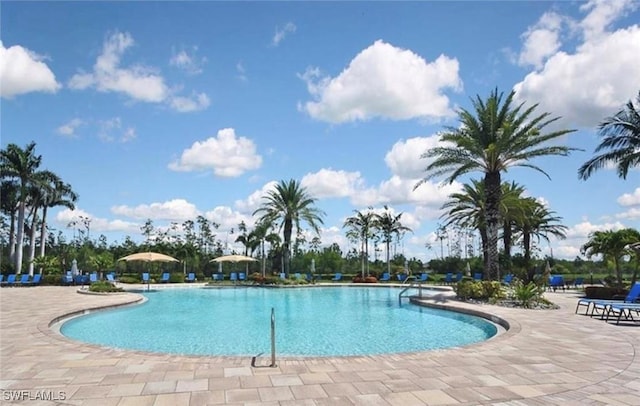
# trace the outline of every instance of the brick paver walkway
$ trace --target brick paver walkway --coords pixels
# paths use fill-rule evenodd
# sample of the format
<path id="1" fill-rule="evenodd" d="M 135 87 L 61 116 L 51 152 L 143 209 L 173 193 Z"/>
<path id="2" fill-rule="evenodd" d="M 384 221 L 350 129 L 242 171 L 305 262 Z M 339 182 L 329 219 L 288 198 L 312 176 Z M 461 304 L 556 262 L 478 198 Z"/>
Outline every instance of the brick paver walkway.
<path id="1" fill-rule="evenodd" d="M 573 293 L 548 293 L 548 298 L 561 306 L 560 310 L 523 310 L 484 305 L 470 305 L 444 299 L 437 303 L 492 313 L 508 321 L 511 327 L 507 332 L 486 342 L 462 348 L 397 355 L 359 357 L 278 359 L 278 368 L 266 367 L 268 359 L 260 359 L 257 367 L 252 367 L 250 358 L 177 356 L 118 350 L 74 342 L 59 335 L 49 327 L 51 321 L 67 313 L 139 300 L 139 296 L 132 294 L 101 296 L 78 294 L 71 286 L 0 289 L 0 403 L 34 405 L 179 405 L 198 406 L 220 404 L 247 405 L 480 405 L 484 404 L 521 405 L 640 405 L 640 324 L 619 326 L 573 314 L 577 296 Z M 57 396 L 57 400 L 41 400 L 43 396 Z"/>

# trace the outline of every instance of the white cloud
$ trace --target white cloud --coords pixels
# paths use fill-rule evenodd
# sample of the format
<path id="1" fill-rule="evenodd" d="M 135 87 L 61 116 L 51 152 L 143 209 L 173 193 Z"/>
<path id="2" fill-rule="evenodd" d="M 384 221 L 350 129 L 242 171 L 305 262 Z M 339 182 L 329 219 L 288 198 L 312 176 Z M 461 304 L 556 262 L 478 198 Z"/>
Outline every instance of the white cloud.
<path id="1" fill-rule="evenodd" d="M 183 221 L 196 218 L 200 214 L 195 205 L 183 199 L 175 199 L 160 203 L 142 204 L 135 207 L 131 207 L 126 205 L 115 206 L 111 208 L 111 212 L 115 214 L 141 220 L 151 219 L 156 220 Z"/>
<path id="2" fill-rule="evenodd" d="M 561 16 L 553 12 L 546 12 L 534 26 L 530 27 L 522 36 L 524 44 L 518 59 L 518 64 L 523 65 L 532 65 L 537 68 L 541 67 L 546 58 L 558 51 L 561 45 L 559 37 L 562 20 Z"/>
<path id="3" fill-rule="evenodd" d="M 275 181 L 270 181 L 265 184 L 261 189 L 257 190 L 251 194 L 244 200 L 236 200 L 234 204 L 235 208 L 242 213 L 247 213 L 251 214 L 261 205 L 263 201 L 263 197 L 267 195 L 271 191 L 275 189 L 277 182 Z"/>
<path id="4" fill-rule="evenodd" d="M 352 195 L 355 191 L 361 187 L 362 179 L 359 172 L 348 172 L 341 170 L 326 169 L 322 168 L 319 172 L 306 174 L 301 181 L 301 185 L 306 188 L 311 195 L 318 198 L 346 197 Z"/>
<path id="5" fill-rule="evenodd" d="M 439 207 L 445 202 L 450 194 L 460 191 L 461 185 L 456 182 L 452 184 L 425 182 L 421 186 L 414 190 L 414 188 L 418 181 L 418 179 L 401 178 L 395 175 L 389 179 L 382 182 L 375 188 L 369 188 L 362 191 L 353 196 L 351 200 L 354 205 L 367 206 L 389 204 L 415 204 L 420 206 Z"/>
<path id="6" fill-rule="evenodd" d="M 448 98 L 442 91 L 448 88 L 458 91 L 463 87 L 458 73 L 459 67 L 458 60 L 442 55 L 430 64 L 412 51 L 395 47 L 382 41 L 377 41 L 372 45 L 359 53 L 350 63 L 348 67 L 335 78 L 322 77 L 318 69 L 310 68 L 300 77 L 306 82 L 308 90 L 314 100 L 301 105 L 299 109 L 305 111 L 313 118 L 333 123 L 340 123 L 361 120 L 367 120 L 377 117 L 399 120 L 418 118 L 440 118 L 454 115 Z"/>
<path id="7" fill-rule="evenodd" d="M 237 238 L 238 224 L 244 221 L 248 229 L 252 228 L 254 224 L 254 221 L 252 216 L 234 210 L 227 206 L 218 206 L 204 214 L 205 218 L 218 224 L 219 225 L 218 232 L 218 237 L 225 241 L 225 234 L 229 235 L 228 242 L 231 243 Z M 230 234 L 232 229 L 234 230 L 234 234 Z"/>
<path id="8" fill-rule="evenodd" d="M 210 103 L 208 96 L 204 93 L 194 94 L 190 97 L 178 96 L 166 85 L 164 77 L 160 74 L 158 69 L 138 64 L 122 67 L 121 60 L 125 52 L 134 46 L 134 38 L 128 33 L 115 32 L 104 41 L 102 52 L 97 58 L 92 71 L 88 73 L 82 71 L 72 76 L 67 85 L 72 89 L 81 90 L 93 87 L 101 92 L 112 92 L 126 94 L 131 100 L 152 103 L 167 103 L 170 107 L 179 112 L 188 112 L 206 109 Z M 196 69 L 197 65 L 192 59 L 191 66 L 187 60 L 192 57 L 185 53 L 182 57 L 180 54 L 171 59 L 173 63 L 182 68 Z"/>
<path id="9" fill-rule="evenodd" d="M 438 134 L 428 137 L 417 137 L 399 141 L 394 144 L 392 148 L 385 156 L 385 162 L 393 174 L 403 178 L 410 178 L 415 179 L 425 175 L 424 170 L 432 161 L 423 158 L 422 160 L 421 155 L 431 148 L 445 146 L 447 143 L 440 142 Z"/>
<path id="10" fill-rule="evenodd" d="M 604 117 L 612 114 L 633 97 L 640 86 L 640 76 L 637 68 L 640 64 L 640 27 L 635 25 L 609 32 L 606 28 L 634 4 L 628 1 L 610 2 L 593 1 L 580 8 L 584 11 L 591 11 L 584 19 L 573 26 L 583 34 L 584 41 L 576 47 L 575 52 L 559 51 L 549 57 L 542 67 L 530 73 L 520 82 L 514 86 L 519 100 L 534 103 L 540 103 L 540 111 L 548 111 L 560 116 L 573 125 L 593 127 Z"/>
<path id="11" fill-rule="evenodd" d="M 272 39 L 272 45 L 274 46 L 278 46 L 281 41 L 285 39 L 285 38 L 289 33 L 293 33 L 295 32 L 297 28 L 294 23 L 290 22 L 289 22 L 282 28 L 276 27 L 276 31 L 273 38 Z"/>
<path id="12" fill-rule="evenodd" d="M 190 148 L 183 151 L 180 159 L 169 164 L 169 169 L 176 171 L 203 171 L 213 169 L 214 175 L 222 177 L 237 177 L 247 171 L 259 168 L 262 163 L 262 157 L 256 153 L 256 146 L 250 139 L 243 137 L 237 137 L 233 128 L 220 129 L 216 137 L 211 137 L 204 141 L 197 141 Z"/>
<path id="13" fill-rule="evenodd" d="M 178 52 L 173 54 L 170 60 L 170 65 L 174 66 L 185 71 L 188 75 L 196 75 L 202 73 L 202 65 L 208 60 L 204 57 L 200 58 L 197 55 L 198 47 L 194 46 L 190 52 L 186 50 L 182 50 Z"/>
<path id="14" fill-rule="evenodd" d="M 200 111 L 204 110 L 209 107 L 210 103 L 209 97 L 204 93 L 196 94 L 194 93 L 191 97 L 177 96 L 170 98 L 170 106 L 175 110 L 179 112 L 191 112 Z"/>
<path id="15" fill-rule="evenodd" d="M 626 228 L 623 224 L 619 222 L 612 223 L 594 224 L 588 221 L 584 221 L 569 228 L 566 233 L 567 239 L 576 238 L 581 238 L 586 240 L 589 236 L 589 234 L 595 231 L 616 230 Z"/>
<path id="16" fill-rule="evenodd" d="M 640 220 L 640 207 L 632 207 L 630 208 L 624 212 L 616 214 L 616 218 L 620 219 L 629 220 Z"/>
<path id="17" fill-rule="evenodd" d="M 248 82 L 248 77 L 246 73 L 246 69 L 243 63 L 239 61 L 236 65 L 237 76 L 240 81 L 244 82 Z"/>
<path id="18" fill-rule="evenodd" d="M 83 210 L 77 208 L 74 210 L 65 209 L 57 213 L 55 221 L 66 228 L 71 222 L 77 222 L 76 229 L 81 227 L 82 222 L 81 217 L 90 219 L 90 232 L 92 236 L 98 232 L 112 232 L 135 233 L 140 233 L 139 229 L 140 225 L 136 223 L 119 220 L 109 220 L 97 217 Z"/>
<path id="19" fill-rule="evenodd" d="M 80 73 L 73 76 L 69 82 L 69 87 L 80 90 L 93 86 L 98 90 L 104 92 L 116 92 L 125 94 L 134 100 L 146 102 L 157 103 L 164 101 L 169 93 L 163 77 L 157 74 L 154 69 L 140 65 L 134 65 L 124 68 L 120 67 L 121 58 L 125 51 L 135 44 L 131 34 L 116 32 L 105 40 L 102 52 L 98 57 L 91 73 Z"/>
<path id="20" fill-rule="evenodd" d="M 6 49 L 0 40 L 0 96 L 9 99 L 15 96 L 32 92 L 43 92 L 56 93 L 62 86 L 56 81 L 55 76 L 49 67 L 43 61 L 43 57 L 17 44 Z"/>
<path id="21" fill-rule="evenodd" d="M 76 136 L 76 131 L 80 126 L 84 124 L 84 121 L 78 118 L 73 118 L 68 122 L 57 128 L 56 132 L 61 135 L 67 137 L 72 138 Z"/>
<path id="22" fill-rule="evenodd" d="M 120 117 L 114 117 L 114 118 L 98 121 L 98 138 L 105 142 L 113 142 L 117 140 L 122 143 L 128 142 L 136 138 L 136 130 L 132 127 L 127 127 L 123 129 L 122 121 Z"/>
<path id="23" fill-rule="evenodd" d="M 617 200 L 618 203 L 623 206 L 631 206 L 640 205 L 640 187 L 635 189 L 636 190 L 632 193 L 626 193 L 619 197 Z"/>

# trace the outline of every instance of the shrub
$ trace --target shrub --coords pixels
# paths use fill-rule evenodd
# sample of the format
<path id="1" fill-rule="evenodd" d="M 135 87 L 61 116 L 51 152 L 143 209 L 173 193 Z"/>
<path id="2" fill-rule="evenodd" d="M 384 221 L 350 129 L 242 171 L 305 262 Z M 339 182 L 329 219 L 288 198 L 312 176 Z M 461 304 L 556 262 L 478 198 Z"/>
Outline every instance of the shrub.
<path id="1" fill-rule="evenodd" d="M 544 291 L 541 287 L 532 282 L 525 284 L 520 281 L 516 281 L 513 285 L 513 297 L 522 307 L 529 308 L 533 304 L 539 302 L 541 298 Z"/>
<path id="2" fill-rule="evenodd" d="M 184 274 L 180 272 L 175 272 L 177 273 L 171 273 L 170 275 L 169 282 L 172 283 L 184 283 L 185 279 Z"/>
<path id="3" fill-rule="evenodd" d="M 377 283 L 378 281 L 376 277 L 374 276 L 369 276 L 362 278 L 364 277 L 359 276 L 355 276 L 353 279 L 353 282 L 356 283 Z"/>
<path id="4" fill-rule="evenodd" d="M 123 292 L 123 289 L 115 286 L 109 282 L 105 281 L 97 281 L 89 286 L 89 291 L 94 292 L 104 293 L 111 292 Z"/>
<path id="5" fill-rule="evenodd" d="M 119 277 L 118 281 L 125 284 L 133 284 L 140 283 L 141 281 L 141 279 L 136 277 L 128 276 L 123 276 Z"/>
<path id="6" fill-rule="evenodd" d="M 484 300 L 498 300 L 504 298 L 505 294 L 502 286 L 500 282 L 492 281 L 481 281 L 463 280 L 454 285 L 454 290 L 459 298 L 465 300 L 469 299 Z"/>

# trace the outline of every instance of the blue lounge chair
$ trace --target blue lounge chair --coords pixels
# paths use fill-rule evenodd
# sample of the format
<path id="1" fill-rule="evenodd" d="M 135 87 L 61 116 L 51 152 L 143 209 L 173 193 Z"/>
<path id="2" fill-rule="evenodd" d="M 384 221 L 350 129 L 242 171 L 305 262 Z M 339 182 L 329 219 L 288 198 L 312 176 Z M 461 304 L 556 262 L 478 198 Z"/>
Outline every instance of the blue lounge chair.
<path id="1" fill-rule="evenodd" d="M 170 280 L 170 273 L 168 272 L 166 272 L 162 274 L 161 281 L 163 283 L 168 283 Z"/>
<path id="2" fill-rule="evenodd" d="M 482 281 L 483 277 L 483 274 L 478 272 L 476 273 L 474 273 L 474 281 Z"/>
<path id="3" fill-rule="evenodd" d="M 424 282 L 428 281 L 429 277 L 429 274 L 427 273 L 421 273 L 420 277 L 416 280 L 419 282 Z"/>
<path id="4" fill-rule="evenodd" d="M 0 284 L 3 284 L 4 282 L 4 274 L 0 274 Z"/>
<path id="5" fill-rule="evenodd" d="M 577 288 L 580 286 L 583 286 L 584 282 L 584 278 L 582 277 L 577 277 L 574 282 L 574 287 Z"/>
<path id="6" fill-rule="evenodd" d="M 40 285 L 42 276 L 42 274 L 35 274 L 31 282 L 30 283 L 31 286 L 36 286 Z"/>
<path id="7" fill-rule="evenodd" d="M 246 273 L 244 272 L 239 272 L 238 276 L 238 280 L 242 282 L 242 281 L 246 281 Z"/>
<path id="8" fill-rule="evenodd" d="M 408 278 L 408 275 L 404 273 L 400 273 L 396 275 L 398 281 L 403 282 Z"/>
<path id="9" fill-rule="evenodd" d="M 216 273 L 212 275 L 213 282 L 214 281 L 224 281 L 224 274 L 222 273 Z"/>
<path id="10" fill-rule="evenodd" d="M 114 283 L 115 285 L 116 281 L 115 276 L 113 273 L 108 273 L 106 276 L 108 282 Z"/>
<path id="11" fill-rule="evenodd" d="M 335 273 L 334 277 L 330 280 L 335 281 L 341 281 L 342 279 L 342 273 L 338 272 L 339 273 Z"/>
<path id="12" fill-rule="evenodd" d="M 4 286 L 15 286 L 16 278 L 16 274 L 11 274 L 7 276 L 7 279 L 5 283 L 4 281 Z"/>
<path id="13" fill-rule="evenodd" d="M 445 274 L 445 278 L 444 282 L 447 284 L 450 284 L 454 282 L 453 277 L 453 273 L 451 272 L 449 272 Z"/>
<path id="14" fill-rule="evenodd" d="M 150 282 L 150 276 L 148 272 L 146 272 L 142 274 L 142 282 L 145 283 L 149 284 Z"/>
<path id="15" fill-rule="evenodd" d="M 513 274 L 506 274 L 503 279 L 503 283 L 506 285 L 510 285 L 513 280 L 514 276 Z"/>
<path id="16" fill-rule="evenodd" d="M 384 272 L 379 280 L 379 281 L 384 282 L 390 281 L 390 274 L 388 272 Z"/>
<path id="17" fill-rule="evenodd" d="M 460 282 L 461 281 L 463 277 L 463 273 L 462 272 L 458 272 L 456 275 L 456 282 Z"/>
<path id="18" fill-rule="evenodd" d="M 230 281 L 237 282 L 238 280 L 238 274 L 236 272 L 232 272 L 230 275 Z"/>
<path id="19" fill-rule="evenodd" d="M 294 278 L 297 279 L 301 279 L 301 273 L 294 273 Z"/>
<path id="20" fill-rule="evenodd" d="M 66 285 L 70 285 L 73 284 L 73 278 L 72 273 L 71 271 L 67 271 L 65 275 L 62 276 L 62 284 Z"/>
<path id="21" fill-rule="evenodd" d="M 616 317 L 616 324 L 619 324 L 621 320 L 636 322 L 636 321 L 640 321 L 640 303 L 637 304 L 633 303 L 621 303 L 613 304 L 614 303 L 606 305 L 606 313 L 605 320 L 608 322 L 611 317 Z M 635 313 L 636 317 L 633 317 Z"/>
<path id="22" fill-rule="evenodd" d="M 564 279 L 562 275 L 553 275 L 549 277 L 549 288 L 553 290 L 554 292 L 558 289 L 562 289 L 564 292 L 565 288 L 565 284 Z"/>
<path id="23" fill-rule="evenodd" d="M 22 274 L 18 282 L 20 286 L 28 286 L 30 282 L 29 281 L 30 275 L 28 274 Z"/>
<path id="24" fill-rule="evenodd" d="M 96 283 L 98 281 L 98 277 L 97 273 L 91 273 L 89 276 L 89 280 L 90 284 Z"/>
<path id="25" fill-rule="evenodd" d="M 195 282 L 196 278 L 195 275 L 196 274 L 192 272 L 190 273 L 189 273 L 186 279 L 186 282 Z"/>
<path id="26" fill-rule="evenodd" d="M 282 280 L 286 279 L 286 273 L 282 272 L 281 274 L 280 272 L 280 279 L 284 279 Z"/>
<path id="27" fill-rule="evenodd" d="M 579 299 L 575 311 L 576 314 L 581 306 L 585 306 L 586 309 L 584 314 L 592 316 L 596 314 L 596 311 L 602 311 L 601 315 L 603 318 L 607 310 L 607 306 L 613 304 L 635 303 L 640 301 L 640 282 L 636 282 L 631 288 L 628 294 L 622 301 L 618 300 L 590 299 L 582 298 L 584 299 Z M 591 311 L 589 315 L 589 310 Z"/>
<path id="28" fill-rule="evenodd" d="M 309 282 L 313 282 L 314 280 L 314 278 L 312 274 L 311 273 L 307 273 L 305 277 L 305 279 Z"/>

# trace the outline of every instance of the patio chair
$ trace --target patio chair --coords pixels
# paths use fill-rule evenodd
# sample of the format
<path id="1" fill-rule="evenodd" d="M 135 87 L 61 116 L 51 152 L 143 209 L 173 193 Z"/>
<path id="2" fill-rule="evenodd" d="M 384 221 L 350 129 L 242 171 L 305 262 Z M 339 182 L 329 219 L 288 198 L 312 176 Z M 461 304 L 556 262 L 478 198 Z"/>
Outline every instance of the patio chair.
<path id="1" fill-rule="evenodd" d="M 27 272 L 27 274 L 22 274 L 18 282 L 19 285 L 22 286 L 28 286 L 29 284 L 29 280 L 30 276 Z"/>
<path id="2" fill-rule="evenodd" d="M 213 281 L 217 281 L 219 282 L 224 281 L 224 274 L 222 273 L 215 273 L 213 274 L 212 275 L 212 279 Z"/>
<path id="3" fill-rule="evenodd" d="M 192 272 L 187 275 L 186 282 L 195 282 L 196 278 L 195 275 L 196 274 Z"/>
<path id="4" fill-rule="evenodd" d="M 619 304 L 640 302 L 640 282 L 636 282 L 631 288 L 626 297 L 622 300 L 589 299 L 585 298 L 579 299 L 575 311 L 576 315 L 581 305 L 586 307 L 584 314 L 592 316 L 596 314 L 596 311 L 601 311 L 601 317 L 604 317 L 607 310 L 607 306 L 611 304 Z M 589 310 L 592 312 L 589 314 Z"/>
<path id="5" fill-rule="evenodd" d="M 427 273 L 421 273 L 420 277 L 416 280 L 419 282 L 424 282 L 428 281 L 429 277 L 429 274 Z"/>
<path id="6" fill-rule="evenodd" d="M 461 272 L 457 272 L 456 277 L 456 282 L 460 282 L 461 281 L 463 277 L 463 273 Z"/>
<path id="7" fill-rule="evenodd" d="M 338 272 L 339 273 L 335 273 L 334 277 L 330 280 L 335 281 L 341 281 L 342 279 L 342 273 Z"/>
<path id="8" fill-rule="evenodd" d="M 246 279 L 246 273 L 244 272 L 239 272 L 238 275 L 238 280 L 242 282 L 245 281 L 246 281 L 247 277 Z"/>
<path id="9" fill-rule="evenodd" d="M 555 292 L 557 289 L 561 289 L 565 292 L 565 284 L 564 279 L 562 275 L 553 275 L 549 277 L 549 289 L 551 289 Z"/>
<path id="10" fill-rule="evenodd" d="M 621 303 L 613 304 L 607 304 L 607 308 L 605 320 L 609 322 L 610 317 L 615 317 L 617 325 L 622 320 L 635 322 L 638 321 L 640 322 L 640 304 L 628 303 Z M 633 314 L 637 314 L 635 318 Z"/>
<path id="11" fill-rule="evenodd" d="M 390 274 L 388 272 L 384 272 L 379 280 L 381 282 L 385 282 L 390 281 Z"/>
<path id="12" fill-rule="evenodd" d="M 7 276 L 7 280 L 4 282 L 3 282 L 2 286 L 15 286 L 16 280 L 16 274 L 10 274 Z"/>
<path id="13" fill-rule="evenodd" d="M 482 281 L 483 277 L 483 274 L 478 272 L 476 274 L 475 272 L 473 277 L 474 281 Z"/>
<path id="14" fill-rule="evenodd" d="M 582 277 L 577 277 L 574 282 L 574 287 L 577 288 L 584 285 L 584 278 Z"/>
<path id="15" fill-rule="evenodd" d="M 116 283 L 116 281 L 115 277 L 113 273 L 108 273 L 106 276 L 108 282 L 110 282 L 114 284 Z"/>
<path id="16" fill-rule="evenodd" d="M 98 277 L 97 273 L 91 273 L 89 276 L 89 283 L 92 284 L 97 282 L 98 281 Z"/>
<path id="17" fill-rule="evenodd" d="M 161 281 L 163 283 L 168 283 L 170 280 L 170 273 L 168 272 L 166 272 L 162 274 Z"/>
<path id="18" fill-rule="evenodd" d="M 0 274 L 0 284 L 3 284 L 4 282 L 4 274 Z"/>
<path id="19" fill-rule="evenodd" d="M 453 283 L 454 282 L 453 277 L 453 273 L 451 272 L 449 272 L 445 274 L 445 278 L 444 283 L 449 284 Z"/>
<path id="20" fill-rule="evenodd" d="M 42 276 L 42 274 L 39 274 L 39 273 L 34 275 L 30 283 L 30 286 L 36 286 L 40 285 Z"/>
<path id="21" fill-rule="evenodd" d="M 73 284 L 73 278 L 72 273 L 71 271 L 67 271 L 65 275 L 62 276 L 62 284 L 66 285 L 70 285 Z"/>
<path id="22" fill-rule="evenodd" d="M 230 272 L 230 281 L 233 281 L 234 283 L 238 281 L 238 274 L 236 272 L 232 272 L 231 274 Z"/>
<path id="23" fill-rule="evenodd" d="M 408 275 L 404 273 L 400 273 L 396 275 L 398 281 L 403 282 L 408 278 Z"/>
<path id="24" fill-rule="evenodd" d="M 294 273 L 294 277 L 295 279 L 299 279 L 301 278 L 301 274 L 299 273 Z"/>
<path id="25" fill-rule="evenodd" d="M 149 284 L 150 282 L 150 274 L 148 272 L 144 272 L 143 274 L 142 272 L 142 282 L 145 283 Z"/>
<path id="26" fill-rule="evenodd" d="M 280 274 L 280 279 L 284 279 L 282 280 L 286 279 L 286 273 L 282 272 Z"/>
<path id="27" fill-rule="evenodd" d="M 502 283 L 506 285 L 510 285 L 513 280 L 514 276 L 513 274 L 508 274 L 506 275 L 505 275 L 502 281 Z"/>

